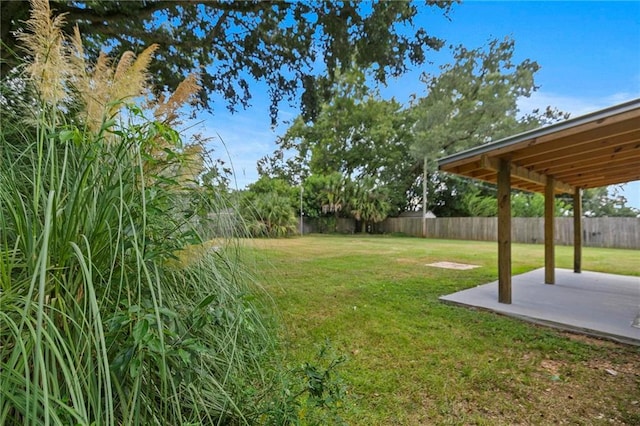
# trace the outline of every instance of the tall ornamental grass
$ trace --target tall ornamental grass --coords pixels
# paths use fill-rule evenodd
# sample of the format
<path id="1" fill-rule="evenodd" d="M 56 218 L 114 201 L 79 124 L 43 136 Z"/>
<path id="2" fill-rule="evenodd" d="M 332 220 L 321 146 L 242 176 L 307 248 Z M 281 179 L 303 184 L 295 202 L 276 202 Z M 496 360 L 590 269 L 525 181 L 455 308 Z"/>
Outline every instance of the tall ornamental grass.
<path id="1" fill-rule="evenodd" d="M 194 213 L 203 197 L 197 182 L 197 149 L 184 146 L 170 124 L 179 105 L 165 101 L 150 120 L 138 108 L 124 105 L 142 93 L 152 49 L 136 57 L 129 52 L 115 65 L 102 55 L 95 65 L 85 65 L 79 33 L 71 40 L 62 35 L 63 17 L 53 18 L 46 1 L 32 1 L 33 13 L 21 40 L 30 53 L 23 77 L 31 97 L 11 113 L 4 114 L 0 131 L 0 425 L 249 424 L 267 420 L 263 411 L 274 383 L 270 361 L 274 345 L 256 292 L 232 243 L 225 243 L 181 262 L 175 255 L 180 248 L 199 242 Z M 198 85 L 192 80 L 181 97 Z"/>

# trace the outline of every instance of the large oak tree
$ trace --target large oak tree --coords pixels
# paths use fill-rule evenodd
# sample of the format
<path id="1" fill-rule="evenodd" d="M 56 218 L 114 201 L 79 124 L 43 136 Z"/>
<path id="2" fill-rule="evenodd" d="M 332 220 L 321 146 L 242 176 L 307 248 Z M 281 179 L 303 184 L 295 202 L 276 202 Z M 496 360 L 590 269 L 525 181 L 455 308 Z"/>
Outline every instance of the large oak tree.
<path id="1" fill-rule="evenodd" d="M 257 1 L 204 0 L 164 1 L 154 0 L 120 1 L 111 0 L 77 1 L 51 0 L 51 8 L 60 13 L 65 13 L 68 26 L 78 25 L 86 41 L 88 54 L 95 57 L 105 45 L 119 52 L 130 50 L 136 52 L 153 43 L 160 44 L 158 56 L 150 71 L 154 77 L 157 90 L 172 89 L 189 73 L 197 71 L 202 73 L 202 104 L 211 108 L 214 94 L 222 95 L 230 109 L 248 105 L 251 97 L 250 85 L 258 80 L 267 83 L 271 104 L 271 119 L 275 122 L 280 103 L 301 97 L 301 108 L 306 119 L 314 117 L 321 101 L 326 98 L 337 69 L 353 65 L 372 69 L 376 80 L 383 84 L 388 77 L 403 74 L 409 66 L 424 63 L 427 50 L 441 48 L 442 41 L 432 36 L 416 22 L 420 12 L 428 6 L 439 8 L 446 14 L 452 5 L 450 1 L 426 0 L 424 4 L 402 1 L 359 2 L 355 1 Z M 28 16 L 29 2 L 2 0 L 0 14 L 2 74 L 17 64 L 21 52 L 16 48 L 15 33 Z"/>

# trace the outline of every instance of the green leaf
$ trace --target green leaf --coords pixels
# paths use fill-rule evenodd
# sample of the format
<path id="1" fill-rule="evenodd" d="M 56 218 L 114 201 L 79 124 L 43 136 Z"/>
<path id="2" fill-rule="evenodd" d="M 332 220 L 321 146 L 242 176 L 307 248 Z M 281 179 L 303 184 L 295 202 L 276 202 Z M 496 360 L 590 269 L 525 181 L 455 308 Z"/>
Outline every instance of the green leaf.
<path id="1" fill-rule="evenodd" d="M 141 362 L 139 358 L 133 358 L 129 364 L 129 374 L 131 378 L 137 378 L 140 373 L 141 367 Z"/>
<path id="2" fill-rule="evenodd" d="M 147 348 L 151 351 L 157 353 L 163 353 L 164 351 L 163 345 L 162 345 L 160 340 L 157 336 L 152 334 L 147 343 Z"/>
<path id="3" fill-rule="evenodd" d="M 58 137 L 61 142 L 66 142 L 70 140 L 75 140 L 76 138 L 77 133 L 78 135 L 77 129 L 72 129 L 74 130 L 61 130 Z"/>
<path id="4" fill-rule="evenodd" d="M 139 345 L 147 335 L 149 330 L 149 322 L 145 319 L 140 319 L 134 326 L 132 333 L 134 340 Z"/>
<path id="5" fill-rule="evenodd" d="M 211 302 L 217 298 L 218 296 L 217 294 L 213 293 L 204 298 L 197 306 L 197 309 L 201 309 L 211 304 Z"/>
<path id="6" fill-rule="evenodd" d="M 178 349 L 178 354 L 181 359 L 185 364 L 189 364 L 191 361 L 191 354 L 187 351 L 182 349 Z"/>

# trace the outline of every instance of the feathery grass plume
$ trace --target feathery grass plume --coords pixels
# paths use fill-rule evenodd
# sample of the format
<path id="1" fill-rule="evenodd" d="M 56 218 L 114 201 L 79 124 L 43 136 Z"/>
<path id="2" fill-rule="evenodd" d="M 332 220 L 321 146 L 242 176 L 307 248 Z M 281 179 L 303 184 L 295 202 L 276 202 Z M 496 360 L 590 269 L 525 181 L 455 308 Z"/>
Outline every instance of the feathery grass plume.
<path id="1" fill-rule="evenodd" d="M 31 16 L 26 22 L 26 27 L 28 31 L 18 34 L 18 39 L 22 44 L 23 49 L 32 57 L 27 67 L 27 71 L 43 103 L 47 105 L 56 105 L 67 96 L 65 83 L 71 71 L 65 46 L 62 28 L 65 22 L 63 14 L 53 17 L 47 0 L 31 0 Z"/>
<path id="2" fill-rule="evenodd" d="M 158 120 L 168 125 L 173 126 L 181 124 L 178 120 L 179 116 L 179 109 L 188 103 L 195 103 L 196 95 L 202 88 L 198 74 L 189 74 L 178 86 L 172 95 L 165 102 L 163 98 L 159 98 L 154 113 L 154 117 Z"/>
<path id="3" fill-rule="evenodd" d="M 84 48 L 80 31 L 78 25 L 75 25 L 73 35 L 70 39 L 72 49 L 72 53 L 70 57 L 70 62 L 74 65 L 76 69 L 80 70 L 83 74 L 86 73 L 86 65 Z"/>
<path id="4" fill-rule="evenodd" d="M 147 48 L 138 57 L 131 51 L 125 52 L 115 66 L 106 53 L 101 52 L 92 71 L 89 70 L 84 58 L 84 51 L 80 34 L 77 25 L 70 43 L 72 47 L 69 62 L 75 76 L 73 84 L 77 91 L 83 106 L 80 113 L 89 129 L 94 133 L 98 132 L 105 120 L 113 118 L 122 107 L 124 102 L 135 98 L 143 94 L 147 89 L 148 76 L 147 69 L 159 45 L 155 44 Z"/>
<path id="5" fill-rule="evenodd" d="M 92 132 L 97 133 L 100 128 L 105 117 L 106 106 L 109 102 L 110 98 L 110 83 L 113 73 L 108 56 L 102 51 L 97 60 L 92 73 L 86 73 L 84 81 L 78 87 L 80 95 L 84 104 L 81 114 L 85 120 L 88 127 Z"/>
<path id="6" fill-rule="evenodd" d="M 110 101 L 122 101 L 137 97 L 143 94 L 147 88 L 149 76 L 147 71 L 155 52 L 160 45 L 154 44 L 147 48 L 136 57 L 134 53 L 129 51 L 124 53 L 119 61 L 114 74 L 110 89 Z M 114 104 L 109 111 L 111 116 L 116 113 L 119 106 Z"/>
<path id="7" fill-rule="evenodd" d="M 109 87 L 113 72 L 110 59 L 104 52 L 100 52 L 95 64 L 92 68 L 87 64 L 81 35 L 77 24 L 74 28 L 74 33 L 70 40 L 70 53 L 69 58 L 70 64 L 73 69 L 74 78 L 71 85 L 75 88 L 76 101 L 80 103 L 81 107 L 78 111 L 79 117 L 91 132 L 97 133 L 101 127 L 105 116 L 105 107 L 109 101 Z"/>
<path id="8" fill-rule="evenodd" d="M 89 80 L 87 76 L 87 67 L 85 59 L 85 53 L 79 28 L 76 24 L 74 27 L 74 32 L 70 39 L 69 65 L 72 68 L 74 77 L 72 83 L 78 93 L 85 93 L 89 91 L 88 84 Z"/>
<path id="9" fill-rule="evenodd" d="M 185 147 L 183 152 L 184 158 L 180 168 L 180 181 L 183 185 L 192 186 L 196 184 L 198 177 L 204 170 L 203 146 L 199 144 L 193 144 Z"/>
<path id="10" fill-rule="evenodd" d="M 158 135 L 154 143 L 149 145 L 146 153 L 151 158 L 165 160 L 172 157 L 180 151 L 179 160 L 170 171 L 178 177 L 176 181 L 178 187 L 195 182 L 200 174 L 204 169 L 204 149 L 201 143 L 195 143 L 184 147 L 177 145 L 175 141 L 168 140 Z M 163 96 L 149 103 L 148 108 L 152 110 L 155 120 L 170 128 L 174 128 L 182 124 L 180 119 L 181 113 L 180 109 L 186 104 L 194 102 L 197 94 L 201 89 L 198 75 L 190 74 L 181 82 L 173 93 L 167 99 Z M 167 174 L 159 169 L 157 162 L 150 161 L 145 165 L 145 169 L 150 176 Z"/>
<path id="11" fill-rule="evenodd" d="M 136 58 L 134 53 L 131 51 L 126 51 L 121 57 L 116 68 L 114 76 L 114 80 L 123 79 L 125 78 L 127 72 L 131 67 L 135 61 Z"/>

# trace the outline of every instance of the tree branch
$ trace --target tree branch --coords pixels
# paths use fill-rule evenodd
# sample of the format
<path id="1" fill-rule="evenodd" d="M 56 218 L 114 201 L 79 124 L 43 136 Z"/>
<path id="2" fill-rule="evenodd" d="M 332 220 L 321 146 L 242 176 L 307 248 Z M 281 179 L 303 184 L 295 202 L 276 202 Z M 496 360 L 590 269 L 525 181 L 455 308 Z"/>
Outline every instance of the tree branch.
<path id="1" fill-rule="evenodd" d="M 69 5 L 67 2 L 57 1 L 52 1 L 57 11 L 61 13 L 67 13 L 68 21 L 73 21 L 84 20 L 96 24 L 107 21 L 112 22 L 125 19 L 136 18 L 150 18 L 154 12 L 180 4 L 173 1 L 165 1 L 149 2 L 144 6 L 129 13 L 121 9 L 113 10 L 109 10 L 104 13 L 97 12 L 93 9 L 87 8 L 81 8 Z"/>
<path id="2" fill-rule="evenodd" d="M 151 18 L 154 13 L 160 10 L 174 8 L 181 5 L 188 5 L 193 6 L 202 5 L 228 12 L 245 12 L 258 11 L 263 9 L 272 7 L 272 2 L 238 2 L 224 3 L 218 0 L 185 0 L 180 2 L 174 1 L 156 1 L 148 2 L 143 6 L 130 12 L 122 9 L 113 9 L 108 10 L 103 13 L 96 12 L 94 9 L 72 6 L 67 2 L 59 0 L 51 0 L 58 12 L 67 13 L 69 21 L 85 20 L 95 24 L 102 22 L 114 22 L 125 19 L 136 18 Z"/>

